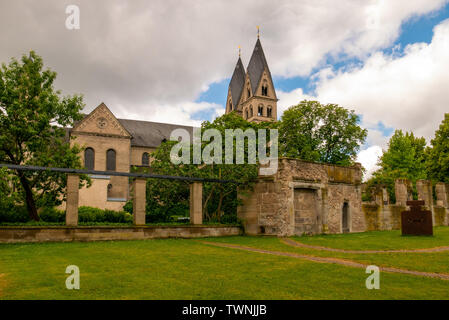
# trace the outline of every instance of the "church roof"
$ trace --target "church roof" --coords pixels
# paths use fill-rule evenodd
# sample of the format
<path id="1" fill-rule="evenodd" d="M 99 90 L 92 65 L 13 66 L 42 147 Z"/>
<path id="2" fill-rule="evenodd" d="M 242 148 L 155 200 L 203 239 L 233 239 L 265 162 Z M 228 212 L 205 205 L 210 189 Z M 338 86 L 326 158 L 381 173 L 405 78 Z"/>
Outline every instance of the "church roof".
<path id="1" fill-rule="evenodd" d="M 271 78 L 271 74 L 264 54 L 261 43 L 258 38 L 250 60 L 247 70 L 250 79 L 252 92 L 253 96 L 255 94 L 261 78 L 265 68 L 266 68 Z"/>
<path id="2" fill-rule="evenodd" d="M 191 137 L 193 136 L 193 127 L 164 123 L 124 119 L 117 119 L 122 125 L 132 136 L 131 142 L 131 146 L 148 147 L 156 148 L 161 144 L 163 140 L 169 140 L 171 132 L 176 129 L 184 129 L 188 131 Z"/>
<path id="3" fill-rule="evenodd" d="M 229 87 L 231 91 L 232 103 L 233 101 L 234 106 L 237 106 L 239 102 L 242 93 L 245 80 L 245 70 L 242 62 L 240 58 L 241 57 L 239 57 L 233 73 Z"/>

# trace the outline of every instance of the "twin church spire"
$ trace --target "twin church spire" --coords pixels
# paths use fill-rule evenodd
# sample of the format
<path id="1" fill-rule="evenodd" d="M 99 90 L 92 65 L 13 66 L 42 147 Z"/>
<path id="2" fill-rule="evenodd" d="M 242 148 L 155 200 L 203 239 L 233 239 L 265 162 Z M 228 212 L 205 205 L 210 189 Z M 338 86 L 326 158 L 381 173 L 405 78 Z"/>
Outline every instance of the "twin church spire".
<path id="1" fill-rule="evenodd" d="M 235 112 L 242 116 L 246 120 L 255 122 L 270 121 L 276 121 L 277 117 L 277 98 L 271 75 L 265 55 L 258 34 L 258 38 L 255 45 L 251 58 L 246 71 L 245 70 L 240 55 L 240 48 L 239 51 L 239 57 L 229 84 L 226 108 L 226 113 Z"/>

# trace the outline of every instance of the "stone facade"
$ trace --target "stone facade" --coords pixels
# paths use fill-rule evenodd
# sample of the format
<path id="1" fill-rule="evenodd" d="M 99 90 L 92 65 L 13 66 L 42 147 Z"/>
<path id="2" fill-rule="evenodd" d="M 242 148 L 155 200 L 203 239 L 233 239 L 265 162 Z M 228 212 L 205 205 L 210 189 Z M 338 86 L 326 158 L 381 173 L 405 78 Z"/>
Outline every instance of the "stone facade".
<path id="1" fill-rule="evenodd" d="M 115 155 L 113 171 L 124 172 L 130 172 L 132 166 L 148 166 L 151 161 L 149 156 L 149 163 L 143 163 L 144 153 L 149 155 L 165 140 L 169 140 L 171 132 L 175 129 L 181 128 L 192 131 L 192 127 L 133 120 L 118 119 L 105 104 L 102 103 L 72 128 L 67 129 L 71 145 L 76 144 L 85 148 L 91 149 L 93 154 L 92 169 L 96 171 L 108 171 L 107 164 L 108 151 L 112 149 Z M 97 175 L 90 175 L 93 185 L 89 188 L 83 188 L 79 190 L 79 206 L 89 206 L 118 211 L 122 210 L 127 201 L 131 199 L 130 181 L 128 177 Z M 80 154 L 82 163 L 86 165 L 85 152 Z M 66 209 L 67 204 L 63 203 L 60 209 Z"/>
<path id="2" fill-rule="evenodd" d="M 253 235 L 262 234 L 284 236 L 325 233 L 360 232 L 366 230 L 365 217 L 362 211 L 361 190 L 361 180 L 362 176 L 360 164 L 353 167 L 345 167 L 301 161 L 296 159 L 282 158 L 279 162 L 279 168 L 276 174 L 269 176 L 260 176 L 253 191 L 238 192 L 244 204 L 238 208 L 238 217 L 244 221 L 245 232 Z"/>

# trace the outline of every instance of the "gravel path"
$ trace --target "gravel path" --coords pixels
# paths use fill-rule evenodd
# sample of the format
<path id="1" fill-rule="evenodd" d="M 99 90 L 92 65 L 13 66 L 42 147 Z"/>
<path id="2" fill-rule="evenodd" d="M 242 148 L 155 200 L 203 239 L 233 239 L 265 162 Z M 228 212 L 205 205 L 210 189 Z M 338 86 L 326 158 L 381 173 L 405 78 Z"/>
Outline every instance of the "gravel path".
<path id="1" fill-rule="evenodd" d="M 203 241 L 198 241 L 204 244 L 209 245 L 220 247 L 229 248 L 260 253 L 273 255 L 290 257 L 320 263 L 336 264 L 350 267 L 361 268 L 365 269 L 369 265 L 350 260 L 327 257 L 320 257 L 286 252 L 274 251 L 232 244 L 222 243 Z M 415 271 L 403 269 L 388 267 L 379 267 L 380 271 L 392 273 L 396 273 L 440 279 L 445 280 L 449 280 L 449 274 L 427 272 Z"/>
<path id="2" fill-rule="evenodd" d="M 318 246 L 304 244 L 298 241 L 286 238 L 282 238 L 282 242 L 288 245 L 305 248 L 323 251 L 336 252 L 345 253 L 364 254 L 369 253 L 367 254 L 374 253 L 429 253 L 438 252 L 449 251 L 449 246 L 431 248 L 417 249 L 410 249 L 388 250 L 352 250 L 340 249 Z"/>

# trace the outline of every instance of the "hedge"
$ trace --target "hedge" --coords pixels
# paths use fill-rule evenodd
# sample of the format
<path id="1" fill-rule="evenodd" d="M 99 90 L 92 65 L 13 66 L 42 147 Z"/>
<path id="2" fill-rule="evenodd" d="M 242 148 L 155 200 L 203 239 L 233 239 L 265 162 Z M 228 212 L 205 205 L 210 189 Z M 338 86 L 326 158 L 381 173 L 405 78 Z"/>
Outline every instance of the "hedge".
<path id="1" fill-rule="evenodd" d="M 119 223 L 130 224 L 134 221 L 132 215 L 126 212 L 122 211 L 103 210 L 101 209 L 91 207 L 81 206 L 79 209 L 79 223 Z M 25 223 L 30 221 L 28 212 L 25 207 L 13 207 L 6 210 L 0 210 L 0 223 Z M 55 208 L 44 208 L 39 213 L 40 217 L 43 222 L 60 223 L 65 223 L 65 211 L 59 210 Z"/>

